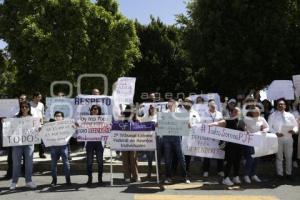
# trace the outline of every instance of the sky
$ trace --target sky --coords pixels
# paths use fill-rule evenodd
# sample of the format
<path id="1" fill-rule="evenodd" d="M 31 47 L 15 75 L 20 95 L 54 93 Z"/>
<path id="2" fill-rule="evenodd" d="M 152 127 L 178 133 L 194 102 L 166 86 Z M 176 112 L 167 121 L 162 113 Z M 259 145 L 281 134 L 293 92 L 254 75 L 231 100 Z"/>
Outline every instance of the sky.
<path id="1" fill-rule="evenodd" d="M 150 15 L 153 15 L 155 17 L 159 17 L 161 20 L 163 22 L 170 25 L 176 23 L 175 16 L 177 14 L 185 13 L 186 9 L 186 4 L 185 2 L 189 0 L 118 0 L 119 2 L 119 9 L 121 13 L 130 19 L 134 19 L 133 20 L 137 19 L 140 23 L 144 24 L 148 24 L 150 21 Z M 6 43 L 2 40 L 0 40 L 0 49 L 3 49 L 6 45 Z"/>

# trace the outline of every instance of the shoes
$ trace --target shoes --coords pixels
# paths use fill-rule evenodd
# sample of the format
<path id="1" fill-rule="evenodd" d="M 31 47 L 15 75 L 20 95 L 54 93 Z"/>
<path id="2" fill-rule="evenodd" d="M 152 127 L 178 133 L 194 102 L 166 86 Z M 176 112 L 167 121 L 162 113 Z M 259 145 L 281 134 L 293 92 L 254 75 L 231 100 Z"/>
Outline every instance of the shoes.
<path id="1" fill-rule="evenodd" d="M 295 180 L 291 175 L 287 175 L 286 178 L 288 181 L 294 182 Z"/>
<path id="2" fill-rule="evenodd" d="M 233 178 L 233 183 L 237 184 L 241 184 L 241 182 L 239 176 L 237 176 Z"/>
<path id="3" fill-rule="evenodd" d="M 171 184 L 172 182 L 173 181 L 169 178 L 168 178 L 163 182 L 166 184 Z"/>
<path id="4" fill-rule="evenodd" d="M 17 186 L 17 184 L 15 183 L 11 183 L 9 189 L 11 190 L 15 190 Z"/>
<path id="5" fill-rule="evenodd" d="M 229 186 L 233 186 L 235 184 L 229 179 L 231 178 L 227 177 L 223 179 L 222 183 L 225 185 Z"/>
<path id="6" fill-rule="evenodd" d="M 52 178 L 51 186 L 56 186 L 57 184 L 57 178 Z"/>
<path id="7" fill-rule="evenodd" d="M 218 175 L 222 177 L 226 176 L 225 175 L 223 171 L 219 171 L 221 172 L 218 172 Z"/>
<path id="8" fill-rule="evenodd" d="M 98 184 L 103 184 L 102 177 L 103 176 L 98 176 Z"/>
<path id="9" fill-rule="evenodd" d="M 209 173 L 208 172 L 204 172 L 203 175 L 203 177 L 207 178 L 209 175 Z"/>
<path id="10" fill-rule="evenodd" d="M 185 179 L 185 183 L 190 184 L 191 183 L 189 179 Z"/>
<path id="11" fill-rule="evenodd" d="M 42 154 L 38 156 L 41 157 L 39 158 L 46 159 L 46 155 L 44 154 Z"/>
<path id="12" fill-rule="evenodd" d="M 293 161 L 293 166 L 294 168 L 298 168 L 298 164 L 297 161 Z"/>
<path id="13" fill-rule="evenodd" d="M 86 184 L 88 186 L 92 185 L 92 177 L 90 176 L 89 175 L 88 180 Z"/>
<path id="14" fill-rule="evenodd" d="M 254 181 L 259 183 L 262 182 L 257 175 L 255 175 L 251 177 L 252 181 L 253 179 Z"/>
<path id="15" fill-rule="evenodd" d="M 27 183 L 26 182 L 26 187 L 28 187 L 32 189 L 34 189 L 38 186 L 33 182 L 32 181 Z"/>
<path id="16" fill-rule="evenodd" d="M 128 183 L 130 183 L 130 179 L 129 178 L 125 178 L 125 182 Z"/>
<path id="17" fill-rule="evenodd" d="M 136 182 L 140 183 L 141 182 L 141 178 L 139 177 L 137 178 L 136 179 L 135 177 L 134 182 Z"/>
<path id="18" fill-rule="evenodd" d="M 67 186 L 71 186 L 72 184 L 70 178 L 71 177 L 66 177 L 66 184 Z"/>
<path id="19" fill-rule="evenodd" d="M 250 178 L 248 177 L 250 176 L 244 176 L 244 180 L 246 184 L 247 183 L 250 184 L 251 182 Z"/>

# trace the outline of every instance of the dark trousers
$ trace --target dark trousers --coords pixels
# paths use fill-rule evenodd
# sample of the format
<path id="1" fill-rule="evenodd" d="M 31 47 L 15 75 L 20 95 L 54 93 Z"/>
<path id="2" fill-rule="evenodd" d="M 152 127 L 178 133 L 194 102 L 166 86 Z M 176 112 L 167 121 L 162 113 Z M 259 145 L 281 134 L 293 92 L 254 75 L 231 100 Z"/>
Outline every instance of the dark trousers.
<path id="1" fill-rule="evenodd" d="M 45 146 L 43 142 L 42 141 L 40 145 L 39 143 L 39 156 L 40 156 L 44 155 L 45 151 Z"/>
<path id="2" fill-rule="evenodd" d="M 233 166 L 233 173 L 234 177 L 237 176 L 239 176 L 240 167 L 240 163 L 242 152 L 242 145 L 237 144 L 228 142 L 226 144 L 225 151 L 226 163 L 224 172 L 225 176 L 225 177 L 229 177 L 232 168 Z"/>
<path id="3" fill-rule="evenodd" d="M 182 176 L 186 178 L 187 176 L 186 168 L 185 164 L 185 160 L 181 147 L 181 141 L 180 137 L 176 136 L 164 136 L 163 138 L 164 148 L 165 168 L 166 178 L 171 178 L 173 156 L 176 156 L 177 159 L 181 169 L 181 172 Z"/>
<path id="4" fill-rule="evenodd" d="M 212 160 L 216 160 L 214 159 L 208 158 L 204 158 L 203 167 L 203 172 L 209 172 L 210 166 L 210 161 Z M 224 167 L 223 164 L 224 166 L 224 160 L 222 159 L 216 159 L 217 161 L 217 172 L 222 172 Z"/>
<path id="5" fill-rule="evenodd" d="M 98 164 L 98 177 L 101 177 L 102 179 L 103 167 L 103 153 L 104 149 L 101 142 L 100 141 L 95 142 L 91 141 L 92 142 L 87 142 L 86 147 L 87 166 L 87 175 L 91 177 L 92 175 L 93 169 L 93 165 L 94 155 L 96 155 L 96 159 Z"/>

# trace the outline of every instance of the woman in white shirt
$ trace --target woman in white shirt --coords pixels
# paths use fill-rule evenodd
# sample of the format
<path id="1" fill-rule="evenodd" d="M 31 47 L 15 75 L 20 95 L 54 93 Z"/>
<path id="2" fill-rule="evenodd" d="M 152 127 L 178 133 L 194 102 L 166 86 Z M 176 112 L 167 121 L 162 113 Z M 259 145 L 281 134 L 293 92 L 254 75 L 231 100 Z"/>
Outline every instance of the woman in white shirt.
<path id="1" fill-rule="evenodd" d="M 260 107 L 256 106 L 249 109 L 252 109 L 248 111 L 247 116 L 245 116 L 244 121 L 246 126 L 246 130 L 250 133 L 254 133 L 260 131 L 265 132 L 265 133 L 269 130 L 269 126 L 265 119 L 264 118 L 260 116 Z M 251 183 L 251 179 L 256 182 L 261 182 L 261 181 L 256 174 L 257 162 L 257 158 L 253 158 L 251 154 L 254 154 L 254 148 L 250 146 L 244 146 L 244 155 L 246 159 L 245 172 L 244 181 L 247 183 Z"/>

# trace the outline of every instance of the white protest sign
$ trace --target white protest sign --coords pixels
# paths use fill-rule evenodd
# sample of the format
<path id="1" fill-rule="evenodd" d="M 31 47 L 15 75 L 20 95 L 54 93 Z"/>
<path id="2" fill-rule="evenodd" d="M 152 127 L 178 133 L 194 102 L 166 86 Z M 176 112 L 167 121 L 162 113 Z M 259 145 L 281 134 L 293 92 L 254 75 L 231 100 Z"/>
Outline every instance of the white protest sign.
<path id="1" fill-rule="evenodd" d="M 199 97 L 199 96 L 203 98 L 206 103 L 211 99 L 214 99 L 217 105 L 217 108 L 220 112 L 222 108 L 221 100 L 220 99 L 220 95 L 217 93 L 209 93 L 207 94 L 202 94 L 192 95 L 190 96 L 192 101 L 193 101 L 195 105 L 196 103 L 197 97 Z"/>
<path id="2" fill-rule="evenodd" d="M 132 104 L 135 90 L 135 86 L 136 78 L 128 77 L 120 77 L 116 83 L 115 88 L 113 92 L 113 100 L 119 104 Z"/>
<path id="3" fill-rule="evenodd" d="M 168 113 L 158 113 L 158 122 L 157 135 L 162 136 L 184 136 L 188 135 L 190 130 L 189 129 L 188 125 L 189 121 L 189 114 L 188 112 L 184 113 L 180 113 L 170 112 Z"/>
<path id="4" fill-rule="evenodd" d="M 87 116 L 80 116 L 80 118 L 78 122 L 79 123 L 79 127 L 77 129 L 77 141 L 107 141 L 111 128 L 112 116 L 110 115 L 91 115 Z"/>
<path id="5" fill-rule="evenodd" d="M 295 93 L 297 97 L 300 97 L 300 75 L 293 75 L 293 81 L 295 89 Z"/>
<path id="6" fill-rule="evenodd" d="M 242 131 L 225 128 L 214 126 L 209 126 L 206 124 L 196 124 L 193 128 L 194 133 L 202 135 L 202 136 L 218 140 L 223 140 L 223 141 L 235 143 L 250 146 L 261 146 L 262 144 L 262 137 L 260 134 L 256 133 L 249 133 L 245 131 Z"/>
<path id="7" fill-rule="evenodd" d="M 103 116 L 104 115 L 112 115 L 112 106 L 113 108 L 112 98 L 111 96 L 95 95 L 80 95 L 74 98 L 74 117 L 76 120 L 80 119 L 80 116 L 85 115 L 90 115 L 90 109 L 92 105 L 99 105 L 101 108 Z"/>
<path id="8" fill-rule="evenodd" d="M 127 131 L 122 131 L 117 130 L 113 131 L 112 132 L 110 138 L 111 149 L 115 150 L 124 151 L 153 151 L 156 149 L 155 132 L 153 131 L 133 131 L 135 132 Z"/>
<path id="9" fill-rule="evenodd" d="M 4 147 L 13 146 L 19 146 L 26 145 L 37 144 L 41 143 L 41 139 L 38 131 L 38 127 L 40 127 L 40 119 L 38 118 L 28 117 L 25 117 L 21 118 L 10 118 L 4 119 L 3 126 L 3 145 Z"/>
<path id="10" fill-rule="evenodd" d="M 68 142 L 72 136 L 75 132 L 74 124 L 74 120 L 68 119 L 66 119 L 62 121 L 58 121 L 47 123 L 43 126 L 41 131 L 40 134 L 44 143 L 46 147 L 53 146 L 60 146 L 67 145 Z"/>
<path id="11" fill-rule="evenodd" d="M 208 103 L 204 103 L 202 104 L 194 104 L 192 105 L 192 109 L 198 112 L 198 113 L 201 117 L 205 115 L 203 114 L 208 111 Z"/>
<path id="12" fill-rule="evenodd" d="M 267 90 L 267 96 L 268 100 L 276 100 L 281 98 L 285 98 L 287 100 L 294 100 L 294 95 L 293 82 L 290 80 L 274 80 L 270 85 Z"/>
<path id="13" fill-rule="evenodd" d="M 198 135 L 193 134 L 191 135 L 182 137 L 182 148 L 184 155 L 196 156 L 200 157 L 213 158 L 220 159 L 224 159 L 225 155 L 225 151 L 221 150 L 219 147 L 219 140 L 216 140 L 205 137 Z"/>
<path id="14" fill-rule="evenodd" d="M 45 116 L 47 121 L 54 117 L 54 113 L 57 111 L 63 112 L 64 113 L 64 117 L 65 119 L 69 118 L 73 118 L 74 108 L 74 99 L 70 98 L 60 97 L 47 97 L 46 100 L 46 106 Z"/>
<path id="15" fill-rule="evenodd" d="M 256 146 L 254 147 L 254 151 L 255 153 L 251 156 L 254 157 L 262 157 L 262 156 L 274 154 L 278 152 L 278 139 L 275 133 L 263 133 L 259 132 L 255 134 L 257 134 L 261 135 L 262 145 L 260 146 Z"/>
<path id="16" fill-rule="evenodd" d="M 0 99 L 0 117 L 12 117 L 16 115 L 19 111 L 19 104 L 18 99 Z"/>

